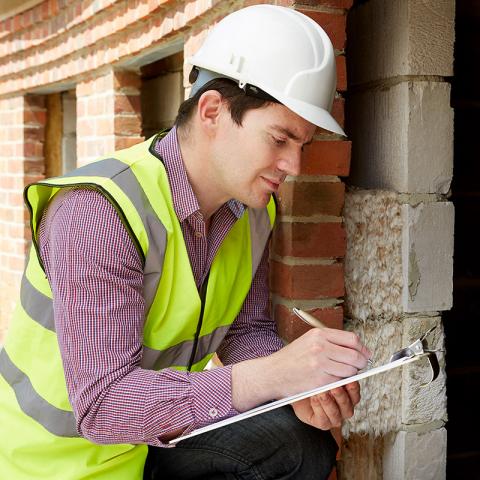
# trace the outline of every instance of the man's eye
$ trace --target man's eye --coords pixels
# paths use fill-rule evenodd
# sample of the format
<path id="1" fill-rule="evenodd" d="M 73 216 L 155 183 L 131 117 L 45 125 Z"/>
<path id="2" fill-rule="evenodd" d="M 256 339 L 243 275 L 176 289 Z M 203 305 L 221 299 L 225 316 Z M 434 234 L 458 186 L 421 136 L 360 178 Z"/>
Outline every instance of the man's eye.
<path id="1" fill-rule="evenodd" d="M 279 146 L 285 145 L 286 144 L 286 140 L 277 138 L 272 136 L 272 138 L 275 144 Z"/>

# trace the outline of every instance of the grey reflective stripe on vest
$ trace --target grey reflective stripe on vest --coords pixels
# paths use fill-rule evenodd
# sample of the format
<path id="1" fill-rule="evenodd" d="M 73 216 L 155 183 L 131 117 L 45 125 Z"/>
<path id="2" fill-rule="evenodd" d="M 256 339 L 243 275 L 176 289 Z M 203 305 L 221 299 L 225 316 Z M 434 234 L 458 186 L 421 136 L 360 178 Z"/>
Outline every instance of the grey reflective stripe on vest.
<path id="1" fill-rule="evenodd" d="M 254 277 L 263 255 L 265 247 L 271 232 L 271 228 L 270 219 L 267 208 L 258 209 L 248 208 L 249 215 L 251 242 L 252 268 L 252 279 Z"/>
<path id="2" fill-rule="evenodd" d="M 148 237 L 149 247 L 145 261 L 144 273 L 143 296 L 145 300 L 145 311 L 147 315 L 155 297 L 162 270 L 167 238 L 166 230 L 155 213 L 149 201 L 137 179 L 128 165 L 114 158 L 110 158 L 86 165 L 65 175 L 65 177 L 80 176 L 94 176 L 109 177 L 128 197 L 136 209 L 143 223 Z"/>
<path id="3" fill-rule="evenodd" d="M 193 347 L 194 341 L 189 340 L 168 348 L 162 351 L 157 350 L 144 346 L 143 350 L 142 367 L 144 368 L 157 370 L 171 366 L 180 366 L 187 367 L 189 362 Z M 214 353 L 218 348 L 223 340 L 229 329 L 230 325 L 218 327 L 210 334 L 199 337 L 196 353 L 193 363 L 196 363 L 210 353 Z"/>
<path id="4" fill-rule="evenodd" d="M 22 276 L 20 296 L 21 304 L 27 315 L 45 328 L 54 332 L 55 332 L 55 328 L 53 310 L 53 304 L 52 300 L 34 287 L 25 274 Z"/>
<path id="5" fill-rule="evenodd" d="M 24 413 L 39 423 L 47 430 L 53 434 L 62 437 L 79 437 L 76 428 L 75 418 L 72 412 L 59 409 L 51 405 L 36 392 L 27 376 L 19 369 L 15 365 L 11 360 L 6 351 L 3 348 L 0 352 L 0 373 L 11 387 L 15 393 L 19 406 Z M 3 440 L 8 442 L 8 439 Z"/>

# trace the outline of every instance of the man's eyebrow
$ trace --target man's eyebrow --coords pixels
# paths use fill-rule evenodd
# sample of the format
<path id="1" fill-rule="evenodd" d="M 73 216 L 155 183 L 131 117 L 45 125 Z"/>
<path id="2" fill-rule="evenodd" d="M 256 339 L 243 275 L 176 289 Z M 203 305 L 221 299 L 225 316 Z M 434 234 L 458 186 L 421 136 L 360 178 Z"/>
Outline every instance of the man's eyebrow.
<path id="1" fill-rule="evenodd" d="M 270 127 L 285 135 L 291 139 L 297 142 L 302 143 L 302 140 L 294 133 L 289 129 L 281 126 L 279 125 L 273 125 Z M 313 139 L 313 138 L 306 142 L 302 144 L 304 145 L 308 145 L 312 143 Z"/>

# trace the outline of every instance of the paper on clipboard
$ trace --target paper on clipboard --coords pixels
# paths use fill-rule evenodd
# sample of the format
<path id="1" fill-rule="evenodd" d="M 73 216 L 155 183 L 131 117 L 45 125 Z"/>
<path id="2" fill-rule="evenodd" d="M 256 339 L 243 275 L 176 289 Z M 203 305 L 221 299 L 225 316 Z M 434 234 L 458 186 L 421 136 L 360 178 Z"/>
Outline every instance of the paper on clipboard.
<path id="1" fill-rule="evenodd" d="M 175 444 L 181 441 L 222 427 L 275 409 L 318 394 L 323 393 L 338 387 L 343 386 L 349 383 L 379 374 L 398 367 L 405 365 L 425 356 L 421 354 L 410 357 L 405 357 L 398 359 L 377 367 L 372 368 L 357 374 L 326 385 L 281 399 L 255 408 L 244 412 L 240 414 L 207 426 L 197 429 L 186 435 L 178 437 L 170 441 L 169 444 Z"/>

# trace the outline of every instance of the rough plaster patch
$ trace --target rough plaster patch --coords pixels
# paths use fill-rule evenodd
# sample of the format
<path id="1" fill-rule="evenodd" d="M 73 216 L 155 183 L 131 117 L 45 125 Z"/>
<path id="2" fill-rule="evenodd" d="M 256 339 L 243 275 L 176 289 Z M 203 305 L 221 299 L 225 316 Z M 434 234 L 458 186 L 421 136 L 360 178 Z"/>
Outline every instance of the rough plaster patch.
<path id="1" fill-rule="evenodd" d="M 401 252 L 403 220 L 401 214 L 401 207 L 396 193 L 381 191 L 351 190 L 346 194 L 344 215 L 347 238 L 347 250 L 345 259 L 346 315 L 361 320 L 397 319 L 402 311 L 402 259 Z"/>
<path id="2" fill-rule="evenodd" d="M 402 387 L 402 372 L 400 368 L 371 377 L 362 380 L 360 384 L 361 388 L 361 399 L 355 410 L 354 416 L 343 423 L 342 432 L 347 439 L 351 434 L 368 434 L 376 437 L 400 428 L 402 412 L 402 398 L 399 394 Z M 376 366 L 382 365 L 388 361 L 392 353 L 402 348 L 403 324 L 399 321 L 379 321 L 366 323 L 362 321 L 347 320 L 344 326 L 346 330 L 355 331 L 373 354 L 373 359 Z"/>

